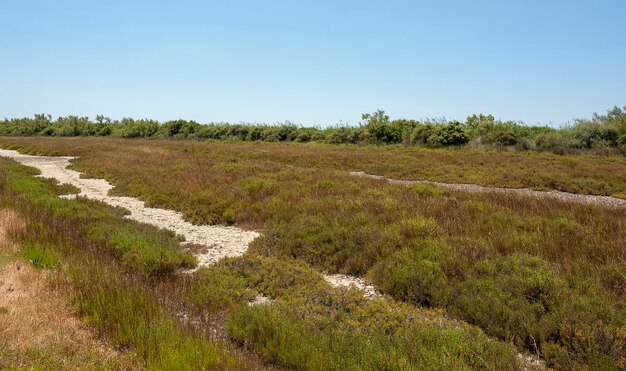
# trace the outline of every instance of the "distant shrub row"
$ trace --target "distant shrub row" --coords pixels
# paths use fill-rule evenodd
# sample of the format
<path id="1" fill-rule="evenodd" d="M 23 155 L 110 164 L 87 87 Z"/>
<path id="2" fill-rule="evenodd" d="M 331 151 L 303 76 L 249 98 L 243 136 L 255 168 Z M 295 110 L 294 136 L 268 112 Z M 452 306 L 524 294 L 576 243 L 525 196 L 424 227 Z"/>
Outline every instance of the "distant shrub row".
<path id="1" fill-rule="evenodd" d="M 603 115 L 595 115 L 590 119 L 578 119 L 573 125 L 557 129 L 546 126 L 528 126 L 520 122 L 496 120 L 492 115 L 471 115 L 464 122 L 440 120 L 390 120 L 384 111 L 379 110 L 371 114 L 363 114 L 361 123 L 357 126 L 340 126 L 328 128 L 302 127 L 288 122 L 274 125 L 213 123 L 201 124 L 194 121 L 178 120 L 161 123 L 155 120 L 126 118 L 117 121 L 99 115 L 94 122 L 87 117 L 68 116 L 59 118 L 53 121 L 50 115 L 38 114 L 32 118 L 10 119 L 0 120 L 0 135 L 33 136 L 107 136 L 127 138 L 157 138 L 202 139 L 278 142 L 323 142 L 333 144 L 399 144 L 428 147 L 465 146 L 478 149 L 506 147 L 522 150 L 544 150 L 562 153 L 590 150 L 626 153 L 626 107 L 615 107 Z"/>

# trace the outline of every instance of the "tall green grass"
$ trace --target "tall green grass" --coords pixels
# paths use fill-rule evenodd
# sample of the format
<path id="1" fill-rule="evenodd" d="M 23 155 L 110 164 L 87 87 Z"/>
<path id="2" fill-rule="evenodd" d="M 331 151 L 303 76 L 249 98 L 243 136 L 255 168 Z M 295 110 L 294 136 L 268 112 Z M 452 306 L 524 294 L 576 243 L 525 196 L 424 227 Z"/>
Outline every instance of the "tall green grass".
<path id="1" fill-rule="evenodd" d="M 117 346 L 135 352 L 146 361 L 146 368 L 151 369 L 184 370 L 209 369 L 220 365 L 220 352 L 217 347 L 185 329 L 168 316 L 154 295 L 137 284 L 125 282 L 118 278 L 124 274 L 118 269 L 82 263 L 79 267 L 70 270 L 70 278 L 79 291 L 75 298 L 80 312 L 86 322 L 98 328 L 100 332 L 113 339 Z"/>
<path id="2" fill-rule="evenodd" d="M 197 260 L 188 252 L 183 252 L 179 246 L 179 241 L 172 233 L 143 225 L 128 222 L 120 217 L 125 213 L 118 209 L 108 207 L 94 201 L 82 200 L 76 203 L 61 199 L 55 196 L 66 191 L 66 187 L 57 187 L 55 181 L 33 178 L 38 172 L 34 169 L 21 166 L 15 163 L 3 160 L 3 165 L 5 169 L 7 186 L 14 192 L 24 197 L 34 204 L 46 210 L 55 216 L 74 224 L 76 229 L 90 238 L 93 242 L 104 245 L 130 267 L 136 268 L 150 276 L 162 276 L 172 273 L 180 268 L 189 268 L 195 266 Z M 29 234 L 45 233 L 48 226 L 38 223 L 29 230 Z M 38 259 L 46 257 L 34 257 Z"/>
<path id="3" fill-rule="evenodd" d="M 143 272 L 151 274 L 170 271 L 179 266 L 181 252 L 174 254 L 173 241 L 169 246 L 163 243 L 163 234 L 155 229 L 150 233 L 143 227 L 122 219 L 119 215 L 100 204 L 82 201 L 69 201 L 57 199 L 55 185 L 32 177 L 33 171 L 6 160 L 0 160 L 0 206 L 16 209 L 26 224 L 25 230 L 15 237 L 21 246 L 21 255 L 39 268 L 56 269 L 61 278 L 59 282 L 66 285 L 84 320 L 118 348 L 136 354 L 148 369 L 207 369 L 225 365 L 224 360 L 229 358 L 216 343 L 209 342 L 177 321 L 175 316 L 163 307 Z M 119 254 L 118 249 L 132 250 L 133 245 L 125 239 L 106 241 L 86 233 L 95 223 L 104 223 L 103 227 L 114 227 L 119 231 L 141 230 L 161 242 L 152 244 L 154 251 L 170 251 L 171 255 L 165 256 L 140 253 L 147 246 L 137 246 L 141 250 L 134 260 L 125 259 L 126 254 Z M 55 364 L 42 359 L 42 364 Z"/>

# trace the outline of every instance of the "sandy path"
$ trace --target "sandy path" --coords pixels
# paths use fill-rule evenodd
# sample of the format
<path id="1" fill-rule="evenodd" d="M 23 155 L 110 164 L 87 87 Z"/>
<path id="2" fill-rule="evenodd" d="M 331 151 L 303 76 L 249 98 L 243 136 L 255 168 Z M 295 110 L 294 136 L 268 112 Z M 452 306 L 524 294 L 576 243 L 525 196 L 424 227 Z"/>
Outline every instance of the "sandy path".
<path id="1" fill-rule="evenodd" d="M 539 191 L 526 188 L 510 188 L 490 187 L 473 184 L 446 183 L 430 181 L 416 180 L 404 180 L 392 179 L 377 175 L 373 175 L 362 172 L 350 172 L 350 175 L 374 179 L 385 180 L 392 184 L 409 186 L 413 184 L 423 184 L 436 186 L 456 191 L 476 193 L 505 193 L 522 195 L 543 198 L 551 198 L 567 202 L 594 205 L 611 209 L 617 209 L 626 208 L 626 200 L 608 196 L 602 196 L 578 194 L 571 193 L 554 190 L 550 191 Z"/>
<path id="2" fill-rule="evenodd" d="M 243 255 L 252 241 L 260 235 L 258 232 L 245 230 L 235 227 L 202 225 L 198 226 L 185 221 L 182 214 L 176 211 L 163 209 L 146 207 L 144 201 L 131 197 L 109 196 L 109 191 L 114 187 L 104 179 L 85 179 L 80 177 L 81 173 L 67 168 L 74 157 L 48 156 L 34 156 L 21 154 L 17 151 L 0 149 L 0 156 L 12 159 L 24 165 L 40 169 L 40 177 L 56 179 L 60 183 L 70 184 L 80 189 L 79 196 L 100 201 L 110 205 L 126 209 L 131 213 L 125 217 L 139 222 L 170 230 L 185 238 L 184 244 L 200 245 L 207 248 L 198 249 L 194 248 L 194 252 L 199 262 L 198 267 L 207 266 L 215 263 L 224 257 L 234 257 Z M 376 289 L 359 278 L 343 275 L 326 275 L 326 280 L 334 286 L 343 287 L 354 285 L 358 288 L 363 290 L 367 298 L 376 295 Z M 68 195 L 60 197 L 71 199 L 78 195 Z"/>
<path id="3" fill-rule="evenodd" d="M 198 254 L 199 266 L 209 265 L 225 257 L 241 256 L 246 251 L 249 243 L 257 237 L 259 233 L 234 227 L 220 226 L 197 226 L 185 221 L 181 213 L 171 210 L 146 207 L 143 201 L 130 197 L 109 196 L 108 192 L 114 187 L 104 179 L 82 179 L 79 172 L 67 169 L 73 157 L 56 157 L 23 155 L 16 151 L 0 149 L 0 155 L 17 161 L 22 164 L 40 169 L 41 177 L 55 179 L 62 183 L 70 184 L 80 189 L 80 196 L 104 202 L 110 205 L 126 209 L 131 213 L 125 217 L 133 220 L 170 230 L 184 237 L 186 244 L 202 245 L 208 247 Z M 61 196 L 67 198 L 75 198 L 76 195 Z"/>

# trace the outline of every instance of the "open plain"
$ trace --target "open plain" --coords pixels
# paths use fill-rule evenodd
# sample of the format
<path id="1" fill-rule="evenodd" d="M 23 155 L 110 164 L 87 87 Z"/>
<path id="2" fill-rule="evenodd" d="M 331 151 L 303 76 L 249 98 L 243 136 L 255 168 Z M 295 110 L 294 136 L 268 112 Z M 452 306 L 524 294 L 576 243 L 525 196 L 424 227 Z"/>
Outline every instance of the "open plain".
<path id="1" fill-rule="evenodd" d="M 56 275 L 72 292 L 80 316 L 115 349 L 123 349 L 105 362 L 141 362 L 158 367 L 189 364 L 234 368 L 300 367 L 313 368 L 494 368 L 503 369 L 624 367 L 625 353 L 626 213 L 619 195 L 626 192 L 626 161 L 621 157 L 512 153 L 299 144 L 138 140 L 86 138 L 1 138 L 2 209 L 12 209 L 32 233 L 14 232 L 12 238 L 32 263 Z M 469 178 L 483 187 L 481 191 L 448 186 L 452 183 L 467 184 Z M 566 197 L 554 197 L 552 179 L 560 179 Z M 153 345 L 164 333 L 181 346 Z M 588 192 L 606 202 L 581 202 Z M 518 169 L 516 175 L 504 176 L 506 167 Z M 147 317 L 159 319 L 139 326 Z M 534 188 L 518 193 L 516 188 Z"/>

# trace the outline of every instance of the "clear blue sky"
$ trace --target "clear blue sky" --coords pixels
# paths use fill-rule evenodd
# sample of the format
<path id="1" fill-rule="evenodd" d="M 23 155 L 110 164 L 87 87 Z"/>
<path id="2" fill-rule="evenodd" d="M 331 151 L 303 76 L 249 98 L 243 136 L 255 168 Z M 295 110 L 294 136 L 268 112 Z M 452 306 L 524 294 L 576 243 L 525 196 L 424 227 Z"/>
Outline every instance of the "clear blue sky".
<path id="1" fill-rule="evenodd" d="M 287 120 L 304 124 L 330 125 L 341 122 L 357 123 L 362 113 L 384 108 L 392 118 L 416 118 L 439 117 L 462 119 L 472 113 L 492 113 L 498 118 L 559 125 L 577 117 L 588 117 L 594 112 L 603 112 L 614 105 L 626 106 L 626 1 L 521 1 L 129 1 L 50 1 L 4 0 L 0 2 L 0 117 L 30 116 L 35 113 L 88 115 L 104 114 L 112 118 L 147 117 L 162 120 L 184 118 L 202 122 L 217 121 L 277 122 Z"/>

